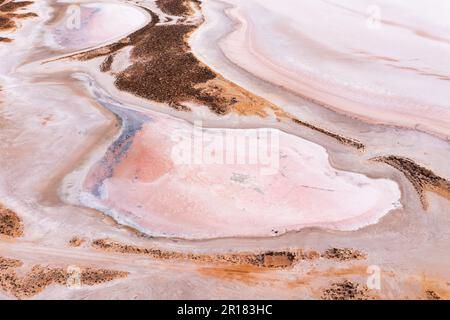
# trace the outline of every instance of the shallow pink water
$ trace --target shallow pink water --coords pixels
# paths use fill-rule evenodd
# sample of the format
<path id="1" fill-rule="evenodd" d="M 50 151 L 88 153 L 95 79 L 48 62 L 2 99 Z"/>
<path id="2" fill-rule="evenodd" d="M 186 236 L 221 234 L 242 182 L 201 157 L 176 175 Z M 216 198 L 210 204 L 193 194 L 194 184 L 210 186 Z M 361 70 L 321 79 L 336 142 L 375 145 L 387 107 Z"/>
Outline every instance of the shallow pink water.
<path id="1" fill-rule="evenodd" d="M 356 229 L 375 222 L 390 210 L 396 207 L 401 192 L 395 182 L 383 179 L 375 180 L 360 174 L 338 171 L 330 166 L 325 149 L 300 138 L 274 130 L 269 130 L 271 140 L 265 140 L 262 132 L 259 141 L 270 145 L 262 151 L 267 157 L 257 157 L 253 163 L 249 157 L 240 164 L 226 161 L 226 154 L 243 155 L 247 149 L 232 153 L 231 145 L 225 145 L 223 157 L 197 159 L 193 148 L 191 157 L 180 157 L 180 135 L 194 139 L 193 127 L 185 122 L 166 116 L 155 116 L 135 137 L 125 157 L 115 166 L 111 177 L 103 182 L 101 200 L 94 200 L 90 205 L 115 210 L 118 218 L 150 234 L 191 238 L 204 238 L 236 236 L 261 236 L 274 235 L 309 226 L 320 226 L 343 230 Z M 213 129 L 204 132 L 204 156 L 212 147 L 212 140 L 219 144 L 226 132 L 233 139 L 247 135 L 253 130 L 235 130 Z M 184 140 L 185 145 L 192 140 Z M 217 163 L 218 159 L 223 159 L 222 163 Z"/>

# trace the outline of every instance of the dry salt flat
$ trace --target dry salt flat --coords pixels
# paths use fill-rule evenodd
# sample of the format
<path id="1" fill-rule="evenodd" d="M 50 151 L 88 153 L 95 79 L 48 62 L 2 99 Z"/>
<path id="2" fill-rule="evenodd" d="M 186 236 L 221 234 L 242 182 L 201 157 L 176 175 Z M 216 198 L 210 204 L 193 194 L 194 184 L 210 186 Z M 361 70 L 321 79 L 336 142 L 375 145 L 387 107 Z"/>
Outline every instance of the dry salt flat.
<path id="1" fill-rule="evenodd" d="M 437 1 L 431 8 L 418 1 L 302 1 L 238 0 L 52 1 L 26 2 L 4 0 L 0 5 L 0 13 L 12 18 L 0 33 L 0 66 L 0 298 L 7 299 L 215 298 L 288 299 L 449 299 L 449 260 L 450 192 L 448 94 L 449 71 L 445 53 L 449 47 L 446 1 Z M 381 271 L 380 286 L 370 286 L 368 275 Z M 74 275 L 80 277 L 81 287 L 74 291 L 67 283 Z"/>

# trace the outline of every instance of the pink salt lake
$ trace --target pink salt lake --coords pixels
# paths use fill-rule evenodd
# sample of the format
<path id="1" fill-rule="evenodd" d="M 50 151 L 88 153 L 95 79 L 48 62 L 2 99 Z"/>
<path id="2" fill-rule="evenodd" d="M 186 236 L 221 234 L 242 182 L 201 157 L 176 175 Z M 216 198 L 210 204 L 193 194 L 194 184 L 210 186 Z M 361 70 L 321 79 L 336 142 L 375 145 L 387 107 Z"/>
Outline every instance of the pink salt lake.
<path id="1" fill-rule="evenodd" d="M 113 168 L 112 175 L 103 182 L 99 199 L 84 193 L 84 204 L 104 211 L 114 216 L 118 221 L 132 226 L 150 235 L 198 239 L 225 237 L 245 237 L 272 236 L 307 227 L 322 227 L 340 230 L 354 230 L 376 222 L 389 211 L 399 206 L 400 190 L 395 182 L 384 179 L 372 179 L 360 174 L 336 170 L 330 164 L 326 150 L 322 147 L 295 136 L 275 130 L 270 130 L 270 147 L 266 148 L 268 162 L 253 164 L 247 159 L 244 164 L 237 164 L 237 161 L 211 164 L 205 163 L 205 156 L 201 163 L 194 160 L 190 162 L 179 156 L 182 144 L 179 137 L 191 137 L 183 143 L 192 141 L 193 126 L 184 121 L 166 115 L 152 114 L 152 121 L 145 124 L 135 136 L 127 153 Z M 211 141 L 219 141 L 225 133 L 234 138 L 247 134 L 254 129 L 209 129 L 203 131 L 203 151 L 211 149 Z M 86 191 L 96 182 L 96 168 L 90 172 L 85 183 Z M 228 146 L 224 143 L 223 151 L 226 155 Z"/>

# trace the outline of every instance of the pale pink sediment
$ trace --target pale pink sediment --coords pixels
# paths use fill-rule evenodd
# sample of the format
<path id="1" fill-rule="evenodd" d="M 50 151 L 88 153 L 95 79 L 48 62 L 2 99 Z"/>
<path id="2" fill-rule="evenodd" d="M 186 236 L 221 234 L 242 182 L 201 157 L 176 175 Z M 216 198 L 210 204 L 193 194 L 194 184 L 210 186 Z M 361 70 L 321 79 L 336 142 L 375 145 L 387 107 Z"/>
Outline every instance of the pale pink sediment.
<path id="1" fill-rule="evenodd" d="M 112 209 L 119 213 L 116 217 L 152 235 L 170 236 L 186 238 L 204 238 L 242 236 L 265 236 L 274 235 L 311 226 L 318 226 L 341 230 L 353 230 L 375 222 L 389 211 L 399 205 L 400 192 L 396 182 L 384 179 L 371 179 L 361 174 L 339 171 L 331 167 L 326 149 L 305 140 L 282 132 L 272 131 L 275 136 L 279 136 L 279 159 L 276 147 L 271 154 L 272 168 L 266 163 L 252 164 L 247 160 L 246 164 L 193 164 L 174 162 L 174 153 L 177 149 L 177 130 L 181 130 L 182 136 L 187 137 L 192 131 L 192 126 L 184 121 L 156 114 L 152 118 L 135 137 L 126 155 L 114 168 L 111 176 L 103 182 L 101 199 L 86 204 L 97 207 Z M 209 141 L 225 132 L 222 128 L 204 131 L 205 141 Z M 247 130 L 230 130 L 232 137 L 248 134 Z M 90 173 L 90 186 L 96 171 Z M 204 147 L 212 145 L 205 143 Z"/>

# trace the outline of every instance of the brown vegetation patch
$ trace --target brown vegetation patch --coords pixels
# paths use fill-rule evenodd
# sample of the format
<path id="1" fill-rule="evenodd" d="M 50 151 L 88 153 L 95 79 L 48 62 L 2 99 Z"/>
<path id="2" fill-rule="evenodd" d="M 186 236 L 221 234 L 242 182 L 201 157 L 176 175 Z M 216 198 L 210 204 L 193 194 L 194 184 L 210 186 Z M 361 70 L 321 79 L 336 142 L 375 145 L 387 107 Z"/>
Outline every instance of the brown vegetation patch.
<path id="1" fill-rule="evenodd" d="M 37 17 L 38 15 L 36 13 L 30 12 L 26 12 L 28 13 L 16 13 L 12 14 L 12 13 L 7 14 L 7 16 L 12 18 L 21 19 Z"/>
<path id="2" fill-rule="evenodd" d="M 20 260 L 14 259 L 5 258 L 0 256 L 0 271 L 5 270 L 10 268 L 14 268 L 22 266 L 23 264 Z"/>
<path id="3" fill-rule="evenodd" d="M 13 29 L 16 27 L 16 23 L 11 19 L 5 16 L 2 16 L 0 13 L 0 30 L 8 30 Z"/>
<path id="4" fill-rule="evenodd" d="M 34 3 L 31 1 L 12 1 L 10 2 L 5 4 L 1 4 L 0 8 L 0 12 L 14 12 L 21 8 L 24 8 Z"/>
<path id="5" fill-rule="evenodd" d="M 357 260 L 361 260 L 366 258 L 366 255 L 358 250 L 350 248 L 330 248 L 325 251 L 322 255 L 323 258 L 334 260 L 343 261 Z"/>
<path id="6" fill-rule="evenodd" d="M 115 84 L 121 90 L 130 92 L 147 99 L 176 106 L 188 101 L 206 105 L 214 112 L 218 114 L 226 114 L 229 110 L 230 101 L 220 96 L 209 92 L 197 86 L 217 77 L 207 66 L 202 65 L 188 49 L 185 37 L 196 28 L 191 25 L 158 25 L 148 30 L 144 38 L 133 48 L 131 58 L 134 63 L 124 71 L 118 74 Z"/>
<path id="7" fill-rule="evenodd" d="M 12 237 L 19 237 L 23 235 L 23 224 L 21 220 L 15 212 L 0 205 L 0 234 Z"/>
<path id="8" fill-rule="evenodd" d="M 166 14 L 176 16 L 185 16 L 190 14 L 191 10 L 189 6 L 190 1 L 186 0 L 157 0 L 156 3 L 159 8 Z"/>
<path id="9" fill-rule="evenodd" d="M 0 288 L 9 294 L 19 299 L 29 298 L 41 292 L 47 287 L 52 284 L 67 285 L 74 275 L 73 271 L 68 268 L 53 268 L 36 265 L 25 275 L 21 277 L 17 274 L 14 268 L 21 266 L 22 264 L 19 260 L 0 258 Z M 104 269 L 86 268 L 80 268 L 78 276 L 80 280 L 80 284 L 91 286 L 125 277 L 129 274 L 125 272 Z"/>
<path id="10" fill-rule="evenodd" d="M 84 268 L 81 274 L 81 284 L 92 286 L 111 281 L 119 278 L 123 278 L 128 276 L 128 272 L 118 271 L 106 269 Z"/>
<path id="11" fill-rule="evenodd" d="M 345 281 L 333 283 L 330 287 L 324 290 L 321 297 L 322 300 L 368 300 L 370 296 L 368 294 L 368 290 L 366 286 L 361 286 L 360 284 L 356 283 L 347 280 L 343 280 Z"/>
<path id="12" fill-rule="evenodd" d="M 322 133 L 331 137 L 335 139 L 341 143 L 341 144 L 348 145 L 355 148 L 359 150 L 364 150 L 365 146 L 360 142 L 357 140 L 349 138 L 344 137 L 334 133 L 322 128 L 318 127 L 306 122 L 299 120 L 295 118 L 291 118 L 293 122 L 299 125 L 304 126 L 318 132 Z"/>
<path id="13" fill-rule="evenodd" d="M 419 195 L 424 210 L 428 209 L 429 204 L 425 193 L 428 191 L 434 192 L 450 200 L 450 182 L 447 180 L 438 176 L 432 171 L 424 167 L 417 164 L 410 159 L 396 156 L 389 156 L 385 157 L 379 157 L 371 159 L 373 161 L 385 163 L 401 171 L 412 184 Z"/>
<path id="14" fill-rule="evenodd" d="M 0 4 L 0 30 L 12 30 L 17 27 L 15 19 L 23 19 L 28 18 L 37 17 L 37 14 L 31 12 L 23 13 L 16 13 L 17 10 L 24 8 L 32 4 L 32 1 L 19 1 L 17 2 L 11 2 L 4 4 Z"/>
<path id="15" fill-rule="evenodd" d="M 246 115 L 253 115 L 266 116 L 265 108 L 269 107 L 276 111 L 280 109 L 269 102 L 222 78 L 201 62 L 194 56 L 187 42 L 187 37 L 199 26 L 190 24 L 158 25 L 159 19 L 157 15 L 147 9 L 153 20 L 146 26 L 114 44 L 66 57 L 82 60 L 87 60 L 103 56 L 107 56 L 127 46 L 133 46 L 130 66 L 117 74 L 115 83 L 118 88 L 146 99 L 167 104 L 178 111 L 191 111 L 185 104 L 189 102 L 207 106 L 213 112 L 219 115 L 223 115 L 233 111 Z M 100 68 L 104 71 L 109 71 L 110 60 L 108 56 Z M 189 2 L 177 0 L 178 5 Z"/>
<path id="16" fill-rule="evenodd" d="M 100 66 L 100 70 L 103 72 L 107 72 L 111 70 L 111 68 L 113 61 L 114 58 L 113 55 L 108 55 Z"/>
<path id="17" fill-rule="evenodd" d="M 441 300 L 441 298 L 435 291 L 431 290 L 427 290 L 425 291 L 427 299 L 430 300 Z"/>
<path id="18" fill-rule="evenodd" d="M 85 239 L 75 236 L 69 240 L 69 245 L 72 247 L 78 247 L 82 245 L 85 241 Z"/>
<path id="19" fill-rule="evenodd" d="M 171 260 L 183 260 L 202 263 L 241 265 L 255 266 L 262 268 L 288 268 L 292 266 L 299 260 L 312 260 L 319 257 L 312 252 L 306 252 L 302 250 L 269 251 L 261 253 L 250 253 L 246 252 L 217 254 L 200 254 L 171 251 L 154 248 L 146 248 L 124 244 L 107 239 L 99 239 L 92 242 L 92 247 L 104 251 L 131 254 L 145 255 L 154 259 Z"/>

